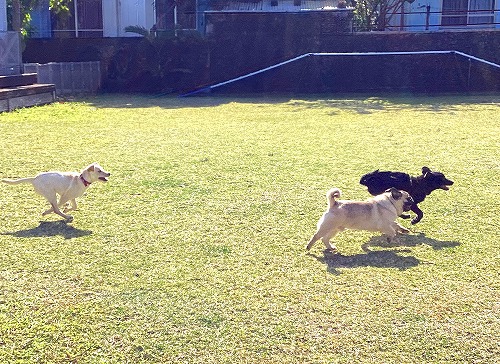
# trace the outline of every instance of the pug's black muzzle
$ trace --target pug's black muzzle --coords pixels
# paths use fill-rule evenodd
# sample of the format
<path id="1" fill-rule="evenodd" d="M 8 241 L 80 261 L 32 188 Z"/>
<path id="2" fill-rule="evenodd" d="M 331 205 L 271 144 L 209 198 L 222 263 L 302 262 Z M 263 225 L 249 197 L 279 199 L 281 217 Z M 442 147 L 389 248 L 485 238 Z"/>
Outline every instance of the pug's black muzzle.
<path id="1" fill-rule="evenodd" d="M 414 201 L 411 196 L 407 198 L 403 205 L 403 211 L 409 211 L 414 203 Z"/>

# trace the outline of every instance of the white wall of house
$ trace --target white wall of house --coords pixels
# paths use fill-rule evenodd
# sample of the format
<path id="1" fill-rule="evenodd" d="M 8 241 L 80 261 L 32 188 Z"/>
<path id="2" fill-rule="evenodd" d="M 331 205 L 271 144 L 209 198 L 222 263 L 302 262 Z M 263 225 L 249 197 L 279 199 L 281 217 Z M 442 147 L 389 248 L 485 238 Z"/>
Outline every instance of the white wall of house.
<path id="1" fill-rule="evenodd" d="M 7 31 L 7 15 L 6 0 L 0 0 L 0 31 Z"/>
<path id="2" fill-rule="evenodd" d="M 133 33 L 127 33 L 124 29 L 128 26 L 140 26 L 149 30 L 155 23 L 155 17 L 154 2 L 150 0 L 108 0 L 103 2 L 103 28 L 104 37 L 124 37 L 139 36 Z"/>
<path id="3" fill-rule="evenodd" d="M 495 18 L 496 28 L 499 29 L 500 29 L 500 0 L 496 0 L 495 3 Z"/>
<path id="4" fill-rule="evenodd" d="M 407 26 L 406 30 L 411 31 L 425 31 L 426 29 L 427 7 L 429 6 L 430 13 L 429 20 L 429 30 L 438 30 L 441 19 L 441 15 L 433 12 L 440 12 L 442 9 L 442 0 L 437 0 L 419 1 L 417 0 L 410 4 L 406 2 L 406 8 L 405 25 Z"/>
<path id="5" fill-rule="evenodd" d="M 415 32 L 426 31 L 450 30 L 469 29 L 500 28 L 500 0 L 495 0 L 494 3 L 495 4 L 493 12 L 493 24 L 470 25 L 442 26 L 442 22 L 443 0 L 416 0 L 412 2 L 405 1 L 404 6 L 404 28 L 400 29 L 400 15 L 394 15 L 390 22 L 391 29 L 394 30 L 417 31 Z M 492 0 L 468 0 L 470 8 L 474 6 L 473 3 L 480 3 L 484 4 Z M 430 11 L 428 23 L 428 29 L 426 29 L 427 7 L 429 6 Z M 396 12 L 400 12 L 399 8 Z"/>
<path id="6" fill-rule="evenodd" d="M 106 1 L 103 1 L 102 5 L 103 25 L 103 37 L 115 37 L 119 36 L 120 23 L 119 18 L 119 10 L 118 12 L 120 0 L 110 0 Z"/>

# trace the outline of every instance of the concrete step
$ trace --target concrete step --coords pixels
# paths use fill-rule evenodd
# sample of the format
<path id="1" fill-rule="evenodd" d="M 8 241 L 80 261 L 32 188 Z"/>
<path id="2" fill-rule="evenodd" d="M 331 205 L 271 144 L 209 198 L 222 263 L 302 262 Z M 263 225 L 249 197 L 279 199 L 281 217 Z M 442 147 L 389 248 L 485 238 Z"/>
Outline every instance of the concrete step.
<path id="1" fill-rule="evenodd" d="M 51 84 L 30 84 L 32 85 L 27 85 L 12 87 L 0 88 L 0 112 L 9 111 L 19 108 L 27 107 L 46 104 L 54 102 L 56 97 L 56 92 L 55 85 Z"/>
<path id="2" fill-rule="evenodd" d="M 4 88 L 29 85 L 37 83 L 37 73 L 23 73 L 25 74 L 2 76 L 0 76 L 0 89 Z"/>

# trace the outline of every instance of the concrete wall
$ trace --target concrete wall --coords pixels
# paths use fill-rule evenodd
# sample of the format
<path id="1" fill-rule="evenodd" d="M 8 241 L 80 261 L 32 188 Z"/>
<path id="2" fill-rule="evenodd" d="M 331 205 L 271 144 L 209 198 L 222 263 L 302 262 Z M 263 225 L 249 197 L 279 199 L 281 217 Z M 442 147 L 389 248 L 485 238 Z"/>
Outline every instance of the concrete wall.
<path id="1" fill-rule="evenodd" d="M 308 52 L 366 52 L 444 50 L 456 50 L 500 64 L 500 31 L 486 31 L 423 33 L 390 33 L 314 34 L 284 27 L 280 32 L 273 33 L 257 23 L 247 28 L 245 33 L 231 32 L 215 32 L 208 38 L 185 37 L 148 40 L 143 38 L 63 39 L 28 40 L 23 55 L 24 62 L 46 63 L 57 62 L 101 61 L 102 88 L 111 91 L 186 92 L 198 87 L 223 81 L 264 68 Z M 459 91 L 469 90 L 500 91 L 500 71 L 492 67 L 486 67 L 459 57 L 422 57 L 406 58 L 392 57 L 353 59 L 313 59 L 291 65 L 275 73 L 272 78 L 265 77 L 246 84 L 241 83 L 242 90 L 271 91 L 277 84 L 293 92 L 313 92 L 317 90 L 326 92 L 376 90 Z"/>
<path id="2" fill-rule="evenodd" d="M 244 40 L 234 40 L 228 31 L 215 33 L 212 38 L 210 70 L 210 77 L 215 83 L 242 75 L 309 52 L 377 52 L 400 51 L 456 50 L 500 64 L 500 31 L 402 33 L 382 32 L 342 34 L 305 34 L 301 36 L 296 29 L 292 32 L 284 30 L 271 33 L 257 24 L 252 26 L 253 32 L 246 31 Z M 318 58 L 291 65 L 285 71 L 279 70 L 273 75 L 273 80 L 263 77 L 260 84 L 250 84 L 246 87 L 258 90 L 273 90 L 272 82 L 279 83 L 285 88 L 293 92 L 311 92 L 315 90 L 333 91 L 337 90 L 346 91 L 406 89 L 415 89 L 423 91 L 452 91 L 469 80 L 464 79 L 468 73 L 469 61 L 455 57 L 450 58 L 442 57 L 366 57 L 361 59 L 345 58 Z M 491 67 L 480 67 L 474 63 L 471 69 L 474 73 L 472 89 L 500 90 L 500 71 Z"/>
<path id="3" fill-rule="evenodd" d="M 101 87 L 100 61 L 94 61 L 92 62 L 84 62 L 48 63 L 44 64 L 32 63 L 28 63 L 24 64 L 24 73 L 37 73 L 38 77 L 38 83 L 47 84 L 54 84 L 58 95 L 85 93 L 95 93 L 99 91 Z"/>

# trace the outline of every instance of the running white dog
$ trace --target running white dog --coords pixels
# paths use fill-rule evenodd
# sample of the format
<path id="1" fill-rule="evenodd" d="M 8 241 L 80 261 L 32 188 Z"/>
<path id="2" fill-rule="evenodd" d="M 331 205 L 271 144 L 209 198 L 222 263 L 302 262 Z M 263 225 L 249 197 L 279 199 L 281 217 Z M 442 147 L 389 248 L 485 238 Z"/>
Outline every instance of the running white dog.
<path id="1" fill-rule="evenodd" d="M 80 172 L 47 172 L 41 173 L 34 177 L 11 180 L 3 179 L 2 182 L 13 185 L 24 183 L 28 183 L 32 184 L 36 192 L 46 198 L 52 207 L 43 213 L 43 216 L 53 212 L 63 217 L 69 222 L 73 221 L 73 217 L 64 213 L 68 211 L 77 209 L 76 198 L 82 196 L 90 184 L 96 181 L 108 182 L 107 178 L 111 175 L 103 169 L 98 163 L 93 163 Z M 68 201 L 72 207 L 66 207 L 62 213 L 58 207 L 64 206 Z M 56 199 L 59 194 L 59 201 Z"/>

